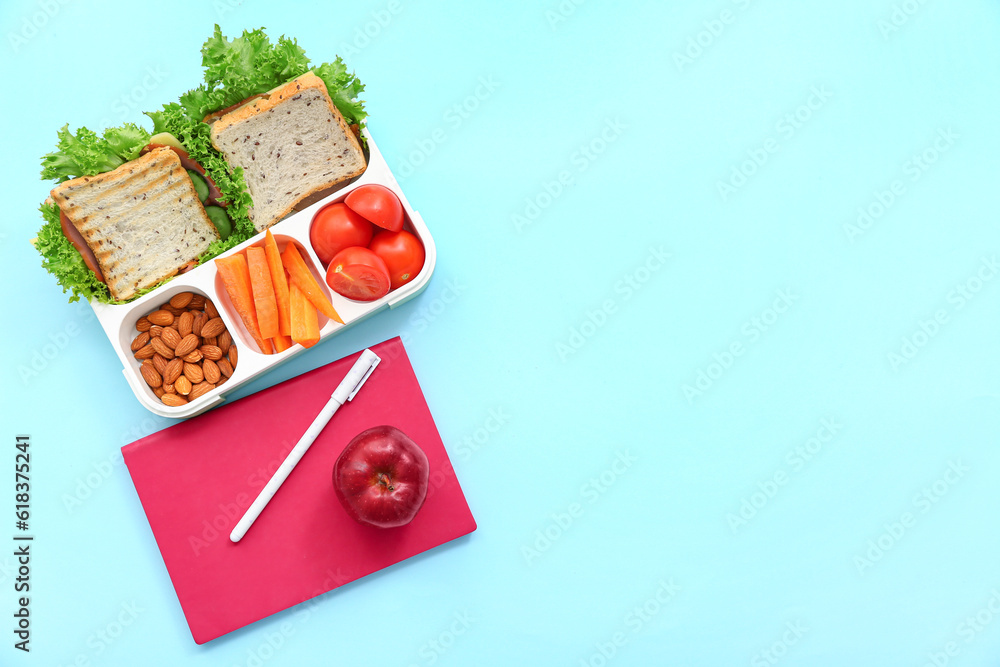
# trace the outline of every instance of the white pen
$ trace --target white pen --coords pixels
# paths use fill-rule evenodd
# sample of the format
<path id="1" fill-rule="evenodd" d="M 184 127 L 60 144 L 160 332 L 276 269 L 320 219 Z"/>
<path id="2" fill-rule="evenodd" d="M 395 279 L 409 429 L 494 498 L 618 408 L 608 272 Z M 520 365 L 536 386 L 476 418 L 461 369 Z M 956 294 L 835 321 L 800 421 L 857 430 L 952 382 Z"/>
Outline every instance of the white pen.
<path id="1" fill-rule="evenodd" d="M 235 543 L 240 541 L 268 503 L 341 405 L 352 399 L 371 374 L 381 359 L 369 349 L 365 349 L 359 358 L 333 393 L 331 398 L 293 448 L 237 524 L 230 535 L 231 541 Z"/>

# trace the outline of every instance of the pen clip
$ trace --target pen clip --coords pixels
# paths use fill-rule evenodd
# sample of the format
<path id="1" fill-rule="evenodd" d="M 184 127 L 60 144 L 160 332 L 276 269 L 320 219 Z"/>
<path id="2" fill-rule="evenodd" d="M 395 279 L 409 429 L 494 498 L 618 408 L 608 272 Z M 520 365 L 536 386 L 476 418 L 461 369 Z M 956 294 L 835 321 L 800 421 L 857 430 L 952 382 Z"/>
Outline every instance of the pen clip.
<path id="1" fill-rule="evenodd" d="M 363 385 L 371 375 L 374 370 L 382 359 L 373 353 L 372 352 L 372 357 L 374 357 L 367 371 L 359 380 L 348 396 L 346 400 L 351 401 Z"/>

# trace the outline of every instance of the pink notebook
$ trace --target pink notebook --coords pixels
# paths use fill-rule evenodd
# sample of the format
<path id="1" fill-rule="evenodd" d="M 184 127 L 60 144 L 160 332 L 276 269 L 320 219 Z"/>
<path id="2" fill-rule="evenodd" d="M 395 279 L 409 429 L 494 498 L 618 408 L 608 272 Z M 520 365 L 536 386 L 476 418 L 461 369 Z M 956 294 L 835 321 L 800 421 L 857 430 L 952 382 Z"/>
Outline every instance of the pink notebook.
<path id="1" fill-rule="evenodd" d="M 239 544 L 231 543 L 229 533 L 361 353 L 345 358 L 173 426 L 122 448 L 123 455 L 195 642 L 205 642 L 475 530 L 476 525 L 399 337 L 371 348 L 383 359 L 355 398 L 339 410 Z M 404 527 L 385 530 L 360 525 L 348 516 L 337 501 L 332 484 L 332 468 L 336 459 L 353 435 L 381 423 L 397 426 L 426 452 L 431 470 L 427 500 L 414 520 Z"/>

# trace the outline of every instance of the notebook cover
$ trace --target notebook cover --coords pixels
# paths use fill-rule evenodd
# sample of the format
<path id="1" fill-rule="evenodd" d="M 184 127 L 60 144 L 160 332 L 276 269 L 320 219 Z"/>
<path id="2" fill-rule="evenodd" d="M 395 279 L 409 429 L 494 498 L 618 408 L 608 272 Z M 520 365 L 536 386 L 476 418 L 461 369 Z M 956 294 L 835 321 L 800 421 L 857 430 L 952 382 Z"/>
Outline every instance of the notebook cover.
<path id="1" fill-rule="evenodd" d="M 170 427 L 122 448 L 123 455 L 195 642 L 205 642 L 475 530 L 476 525 L 399 337 L 371 348 L 383 359 L 354 400 L 342 406 L 244 537 L 237 545 L 228 540 L 231 530 L 349 370 L 360 352 Z M 350 439 L 365 429 L 382 424 L 397 426 L 423 448 L 430 462 L 430 481 L 427 498 L 414 520 L 406 526 L 385 530 L 357 524 L 340 506 L 331 483 L 333 464 Z"/>

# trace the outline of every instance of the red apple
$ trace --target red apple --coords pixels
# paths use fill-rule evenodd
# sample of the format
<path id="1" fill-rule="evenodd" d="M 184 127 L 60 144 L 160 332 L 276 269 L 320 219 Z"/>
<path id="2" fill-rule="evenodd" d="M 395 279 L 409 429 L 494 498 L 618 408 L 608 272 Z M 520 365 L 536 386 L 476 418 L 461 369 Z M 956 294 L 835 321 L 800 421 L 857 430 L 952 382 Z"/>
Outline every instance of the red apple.
<path id="1" fill-rule="evenodd" d="M 362 432 L 351 440 L 336 461 L 333 471 L 333 482 L 337 496 L 347 513 L 360 523 L 382 528 L 398 527 L 409 523 L 415 516 L 425 500 L 428 486 L 429 464 L 425 453 L 405 434 L 393 426 L 378 426 Z"/>

